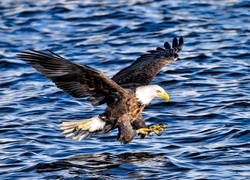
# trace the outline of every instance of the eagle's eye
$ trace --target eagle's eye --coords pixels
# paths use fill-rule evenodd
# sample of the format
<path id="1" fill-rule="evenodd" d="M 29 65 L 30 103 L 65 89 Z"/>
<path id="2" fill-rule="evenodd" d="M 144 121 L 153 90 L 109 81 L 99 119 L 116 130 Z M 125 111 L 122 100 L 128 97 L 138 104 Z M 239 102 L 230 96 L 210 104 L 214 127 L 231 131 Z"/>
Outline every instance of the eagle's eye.
<path id="1" fill-rule="evenodd" d="M 160 90 L 156 90 L 156 93 L 160 93 L 161 91 Z"/>

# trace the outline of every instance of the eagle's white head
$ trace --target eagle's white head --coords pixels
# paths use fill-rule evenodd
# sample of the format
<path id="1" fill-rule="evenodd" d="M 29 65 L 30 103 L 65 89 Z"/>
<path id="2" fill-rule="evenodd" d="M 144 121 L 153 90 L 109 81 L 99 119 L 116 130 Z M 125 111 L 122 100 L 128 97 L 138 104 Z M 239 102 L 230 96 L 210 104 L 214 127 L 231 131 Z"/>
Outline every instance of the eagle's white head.
<path id="1" fill-rule="evenodd" d="M 136 97 L 137 97 L 139 102 L 146 105 L 150 103 L 154 98 L 159 97 L 165 99 L 167 101 L 169 100 L 169 96 L 163 88 L 158 85 L 147 85 L 145 86 L 141 86 L 136 88 Z"/>

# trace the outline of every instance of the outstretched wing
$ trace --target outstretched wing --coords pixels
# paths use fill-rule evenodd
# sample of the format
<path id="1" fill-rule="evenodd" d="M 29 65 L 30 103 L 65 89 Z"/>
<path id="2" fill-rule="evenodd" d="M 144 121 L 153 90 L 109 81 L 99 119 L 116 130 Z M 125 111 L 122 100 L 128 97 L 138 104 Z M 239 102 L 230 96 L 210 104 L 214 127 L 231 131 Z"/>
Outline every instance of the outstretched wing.
<path id="1" fill-rule="evenodd" d="M 43 75 L 50 79 L 55 83 L 58 88 L 60 88 L 70 95 L 77 98 L 95 95 L 96 93 L 106 100 L 104 103 L 113 102 L 117 99 L 123 98 L 125 94 L 125 90 L 121 87 L 115 82 L 107 77 L 104 73 L 88 66 L 78 64 L 70 62 L 69 61 L 50 51 L 53 55 L 49 55 L 35 50 L 31 50 L 28 52 L 23 52 L 17 55 L 18 57 L 26 62 L 32 66 Z M 90 102 L 94 105 L 95 102 Z"/>
<path id="2" fill-rule="evenodd" d="M 134 63 L 127 67 L 123 69 L 113 76 L 112 80 L 113 80 L 123 87 L 130 86 L 148 85 L 154 77 L 163 67 L 172 62 L 177 60 L 179 56 L 178 57 L 178 53 L 182 50 L 184 42 L 183 37 L 179 37 L 179 42 L 177 38 L 173 38 L 172 44 L 172 48 L 171 45 L 167 42 L 165 42 L 164 47 L 165 48 L 156 48 L 156 50 L 150 50 L 148 54 L 144 54 L 139 57 Z"/>

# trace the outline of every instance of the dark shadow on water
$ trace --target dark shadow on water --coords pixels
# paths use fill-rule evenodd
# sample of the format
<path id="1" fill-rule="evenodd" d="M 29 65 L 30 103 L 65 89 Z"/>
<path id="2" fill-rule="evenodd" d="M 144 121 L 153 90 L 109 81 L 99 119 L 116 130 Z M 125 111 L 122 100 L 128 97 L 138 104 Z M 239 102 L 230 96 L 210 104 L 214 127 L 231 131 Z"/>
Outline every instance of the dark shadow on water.
<path id="1" fill-rule="evenodd" d="M 145 152 L 139 152 L 135 153 L 123 153 L 116 155 L 110 153 L 94 154 L 81 154 L 70 157 L 66 159 L 62 159 L 54 162 L 48 163 L 39 163 L 33 167 L 23 170 L 26 172 L 34 171 L 38 174 L 44 176 L 44 178 L 78 178 L 82 177 L 87 178 L 120 178 L 147 178 L 152 172 L 154 168 L 154 164 L 160 161 L 162 162 L 169 163 L 169 162 L 165 154 L 161 153 L 156 154 L 152 154 Z"/>

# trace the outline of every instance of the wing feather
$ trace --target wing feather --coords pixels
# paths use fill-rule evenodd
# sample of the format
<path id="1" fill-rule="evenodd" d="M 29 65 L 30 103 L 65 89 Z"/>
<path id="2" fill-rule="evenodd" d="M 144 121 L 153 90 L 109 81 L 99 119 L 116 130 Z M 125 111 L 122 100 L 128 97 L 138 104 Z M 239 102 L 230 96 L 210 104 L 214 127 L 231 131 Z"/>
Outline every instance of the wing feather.
<path id="1" fill-rule="evenodd" d="M 88 66 L 82 65 L 75 63 L 73 63 L 63 58 L 55 53 L 50 51 L 53 55 L 49 55 L 42 52 L 37 51 L 33 50 L 28 51 L 30 52 L 23 52 L 17 55 L 18 57 L 32 66 L 43 75 L 50 79 L 55 83 L 57 87 L 63 90 L 70 95 L 74 97 L 79 98 L 83 97 L 90 96 L 97 94 L 104 97 L 113 98 L 113 99 L 109 101 L 114 101 L 114 98 L 119 99 L 125 95 L 126 91 L 115 82 L 107 77 L 104 73 Z M 98 103 L 93 105 L 99 105 Z"/>
<path id="2" fill-rule="evenodd" d="M 178 53 L 182 50 L 184 42 L 183 37 L 179 37 L 179 42 L 177 38 L 174 38 L 172 42 L 172 46 L 167 42 L 164 43 L 164 48 L 159 48 L 161 47 L 156 48 L 156 50 L 150 50 L 148 54 L 144 54 L 139 57 L 134 63 L 118 72 L 118 73 L 114 75 L 112 79 L 120 85 L 124 87 L 129 86 L 148 85 L 154 77 L 163 67 L 172 62 L 177 60 L 179 56 L 178 57 Z"/>

